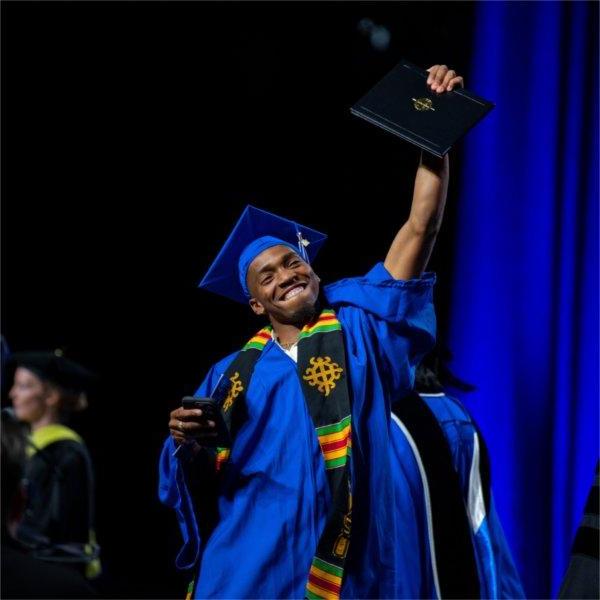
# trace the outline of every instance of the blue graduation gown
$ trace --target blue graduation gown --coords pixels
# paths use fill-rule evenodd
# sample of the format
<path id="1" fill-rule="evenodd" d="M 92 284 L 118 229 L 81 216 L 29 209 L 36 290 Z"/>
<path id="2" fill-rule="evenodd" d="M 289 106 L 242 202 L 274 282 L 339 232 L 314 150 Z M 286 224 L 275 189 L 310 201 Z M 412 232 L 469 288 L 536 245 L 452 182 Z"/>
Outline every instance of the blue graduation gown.
<path id="1" fill-rule="evenodd" d="M 524 592 L 491 497 L 489 515 L 485 507 L 479 467 L 480 463 L 480 443 L 477 431 L 468 413 L 459 401 L 444 394 L 420 394 L 431 410 L 441 427 L 451 452 L 452 463 L 458 475 L 470 527 L 482 598 L 524 598 Z M 407 556 L 399 566 L 406 564 L 421 575 L 412 578 L 413 598 L 439 598 L 439 593 L 436 585 L 435 564 L 431 552 L 430 541 L 432 534 L 427 518 L 427 511 L 416 509 L 425 505 L 424 485 L 418 467 L 418 450 L 412 446 L 401 422 L 394 416 L 396 427 L 392 428 L 392 452 L 394 456 L 391 473 L 400 502 L 397 508 L 400 512 L 412 509 L 406 498 L 413 498 L 415 522 L 408 524 L 413 530 L 411 537 L 420 536 L 419 560 Z M 394 537 L 402 535 L 402 530 L 396 530 Z"/>
<path id="2" fill-rule="evenodd" d="M 185 477 L 185 452 L 173 457 L 174 446 L 170 437 L 165 443 L 160 461 L 159 493 L 161 501 L 175 509 L 185 544 L 176 559 L 178 568 L 198 567 L 195 598 L 303 598 L 311 563 L 331 500 L 322 455 L 297 374 L 297 365 L 274 342 L 268 342 L 258 360 L 246 396 L 248 418 L 238 433 L 229 459 L 236 477 L 225 482 L 218 499 L 219 521 L 208 539 L 200 539 L 199 522 L 203 514 L 196 514 Z M 323 289 L 330 306 L 335 309 L 343 328 L 352 403 L 352 436 L 353 530 L 342 597 L 378 598 L 411 597 L 413 574 L 401 564 L 406 547 L 418 548 L 418 533 L 396 537 L 389 532 L 400 532 L 415 515 L 398 513 L 395 483 L 389 475 L 392 462 L 390 400 L 402 397 L 412 388 L 415 366 L 434 343 L 435 317 L 432 302 L 433 275 L 428 274 L 418 280 L 402 281 L 392 279 L 381 262 L 364 277 L 345 279 Z M 237 353 L 213 365 L 196 395 L 208 396 Z"/>

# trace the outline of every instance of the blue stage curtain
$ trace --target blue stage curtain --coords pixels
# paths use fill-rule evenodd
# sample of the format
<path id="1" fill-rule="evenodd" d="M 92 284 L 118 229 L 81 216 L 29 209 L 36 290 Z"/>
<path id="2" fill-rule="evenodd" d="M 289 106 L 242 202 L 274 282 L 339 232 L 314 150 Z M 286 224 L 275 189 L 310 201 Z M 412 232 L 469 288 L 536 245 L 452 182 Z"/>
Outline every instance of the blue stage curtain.
<path id="1" fill-rule="evenodd" d="M 499 512 L 528 596 L 539 598 L 555 597 L 566 568 L 573 536 L 580 520 L 598 456 L 598 330 L 598 4 L 585 2 L 479 2 L 476 9 L 472 63 L 466 86 L 496 103 L 496 109 L 465 139 L 459 198 L 448 340 L 455 357 L 451 367 L 456 374 L 477 386 L 477 392 L 463 396 L 483 431 L 490 449 L 493 481 Z"/>

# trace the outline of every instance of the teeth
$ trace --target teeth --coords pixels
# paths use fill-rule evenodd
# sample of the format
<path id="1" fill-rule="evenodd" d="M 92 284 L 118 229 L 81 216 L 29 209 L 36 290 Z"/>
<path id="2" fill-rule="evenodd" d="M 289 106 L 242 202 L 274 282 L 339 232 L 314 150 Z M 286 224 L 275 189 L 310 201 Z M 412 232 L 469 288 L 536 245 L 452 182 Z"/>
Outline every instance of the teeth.
<path id="1" fill-rule="evenodd" d="M 303 291 L 303 287 L 296 287 L 289 292 L 284 296 L 284 300 L 289 300 Z"/>

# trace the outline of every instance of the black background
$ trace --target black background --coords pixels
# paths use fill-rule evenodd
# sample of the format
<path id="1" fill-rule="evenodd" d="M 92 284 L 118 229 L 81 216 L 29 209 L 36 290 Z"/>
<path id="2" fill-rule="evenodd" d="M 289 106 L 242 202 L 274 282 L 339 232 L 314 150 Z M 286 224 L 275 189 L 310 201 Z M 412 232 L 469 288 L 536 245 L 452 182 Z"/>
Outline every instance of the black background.
<path id="1" fill-rule="evenodd" d="M 330 238 L 314 266 L 325 282 L 362 273 L 384 257 L 390 242 L 407 215 L 419 153 L 415 148 L 352 117 L 348 109 L 402 57 L 423 67 L 443 62 L 465 75 L 469 67 L 473 3 L 326 2 L 282 3 L 2 2 L 2 331 L 12 351 L 63 347 L 67 354 L 94 369 L 103 379 L 89 410 L 73 424 L 87 440 L 96 466 L 98 538 L 103 548 L 104 594 L 117 597 L 182 597 L 188 577 L 172 567 L 180 539 L 174 515 L 158 503 L 156 465 L 169 414 L 183 395 L 194 391 L 211 362 L 238 348 L 260 324 L 242 307 L 195 288 L 244 206 L 249 202 L 328 233 Z M 447 311 L 460 148 L 451 157 L 453 171 L 446 220 L 430 267 L 438 272 L 437 301 L 442 334 Z M 387 27 L 392 41 L 387 51 L 377 51 L 357 26 L 364 17 Z"/>

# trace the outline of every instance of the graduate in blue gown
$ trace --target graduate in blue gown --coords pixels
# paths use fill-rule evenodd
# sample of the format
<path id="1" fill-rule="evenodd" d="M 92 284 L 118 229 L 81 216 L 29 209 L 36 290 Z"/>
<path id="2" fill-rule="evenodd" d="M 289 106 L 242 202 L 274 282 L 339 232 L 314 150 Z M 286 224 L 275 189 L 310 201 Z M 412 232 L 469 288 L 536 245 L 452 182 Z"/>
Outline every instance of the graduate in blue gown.
<path id="1" fill-rule="evenodd" d="M 214 364 L 195 395 L 217 397 L 234 439 L 230 447 L 210 449 L 216 425 L 198 410 L 179 408 L 170 414 L 170 433 L 160 458 L 160 500 L 175 509 L 184 541 L 176 566 L 194 570 L 195 582 L 190 593 L 196 598 L 384 598 L 415 597 L 415 591 L 427 590 L 428 563 L 420 554 L 423 533 L 412 525 L 423 521 L 422 502 L 403 501 L 407 488 L 399 488 L 391 475 L 394 459 L 391 401 L 403 397 L 412 387 L 415 366 L 434 343 L 435 319 L 432 303 L 433 275 L 423 273 L 441 222 L 448 183 L 448 160 L 423 155 L 417 171 L 410 217 L 397 234 L 384 261 L 362 277 L 343 280 L 320 289 L 320 281 L 308 263 L 324 239 L 319 233 L 248 207 L 200 286 L 248 304 L 257 315 L 266 316 L 270 322 L 239 351 Z M 432 84 L 438 92 L 463 83 L 453 72 L 436 65 Z M 331 348 L 327 353 L 306 354 L 306 349 Z M 403 512 L 395 509 L 404 503 L 411 508 Z M 242 419 L 231 416 L 240 407 Z M 319 306 L 321 290 L 325 307 Z M 413 552 L 411 563 L 403 562 Z"/>

